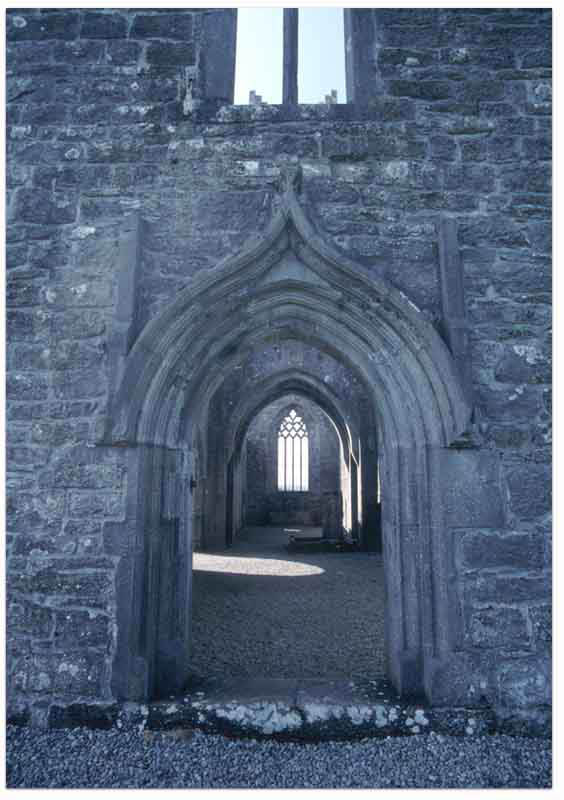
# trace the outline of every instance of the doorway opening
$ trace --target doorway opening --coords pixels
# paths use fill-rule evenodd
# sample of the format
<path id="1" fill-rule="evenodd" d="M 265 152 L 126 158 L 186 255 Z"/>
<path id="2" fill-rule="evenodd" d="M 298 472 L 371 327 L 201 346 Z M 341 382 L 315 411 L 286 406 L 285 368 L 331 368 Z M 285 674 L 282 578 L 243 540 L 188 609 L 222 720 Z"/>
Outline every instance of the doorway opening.
<path id="1" fill-rule="evenodd" d="M 242 480 L 227 481 L 228 486 L 237 483 L 241 498 L 236 498 L 228 488 L 227 502 L 241 508 L 241 527 L 227 537 L 223 548 L 195 549 L 193 558 L 191 678 L 215 678 L 321 680 L 381 680 L 385 675 L 384 619 L 385 615 L 384 571 L 381 553 L 361 551 L 359 538 L 353 539 L 352 510 L 358 508 L 359 490 L 350 478 L 352 454 L 341 440 L 339 427 L 321 407 L 303 394 L 287 393 L 262 408 L 250 422 L 241 445 Z M 228 531 L 237 515 L 227 512 Z M 354 490 L 357 502 L 351 503 Z"/>

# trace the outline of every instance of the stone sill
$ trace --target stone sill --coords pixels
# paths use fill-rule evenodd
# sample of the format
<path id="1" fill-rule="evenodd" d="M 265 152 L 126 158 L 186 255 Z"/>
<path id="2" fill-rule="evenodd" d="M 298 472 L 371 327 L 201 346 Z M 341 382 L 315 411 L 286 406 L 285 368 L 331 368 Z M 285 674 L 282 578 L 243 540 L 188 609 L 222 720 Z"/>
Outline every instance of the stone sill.
<path id="1" fill-rule="evenodd" d="M 351 103 L 326 105 L 322 104 L 305 104 L 291 105 L 279 104 L 254 106 L 248 105 L 220 105 L 203 103 L 193 110 L 192 122 L 211 122 L 233 124 L 255 123 L 259 122 L 270 123 L 303 122 L 356 122 L 371 121 L 380 122 L 388 117 L 387 109 L 391 102 L 398 113 L 401 101 L 388 99 L 376 100 L 373 105 L 362 106 Z M 392 121 L 408 121 L 413 117 L 404 108 L 400 120 L 392 113 Z"/>

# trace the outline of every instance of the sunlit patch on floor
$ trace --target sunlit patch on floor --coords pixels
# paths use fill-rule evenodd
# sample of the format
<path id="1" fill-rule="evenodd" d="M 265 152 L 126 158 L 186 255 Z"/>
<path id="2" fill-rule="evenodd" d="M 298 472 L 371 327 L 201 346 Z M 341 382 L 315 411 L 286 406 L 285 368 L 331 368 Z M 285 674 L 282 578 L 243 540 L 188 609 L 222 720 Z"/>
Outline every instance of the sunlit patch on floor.
<path id="1" fill-rule="evenodd" d="M 299 562 L 267 558 L 226 556 L 222 555 L 194 553 L 193 560 L 193 570 L 198 571 L 253 575 L 274 575 L 278 577 L 298 577 L 310 575 L 319 575 L 324 573 L 324 569 L 315 565 Z"/>

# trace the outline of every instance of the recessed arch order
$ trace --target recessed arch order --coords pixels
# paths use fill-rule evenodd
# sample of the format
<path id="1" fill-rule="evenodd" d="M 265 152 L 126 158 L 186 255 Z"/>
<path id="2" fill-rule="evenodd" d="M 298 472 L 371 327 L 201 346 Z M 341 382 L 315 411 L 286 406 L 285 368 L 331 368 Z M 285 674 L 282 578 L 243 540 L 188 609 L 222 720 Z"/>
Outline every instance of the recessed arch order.
<path id="1" fill-rule="evenodd" d="M 195 277 L 183 292 L 141 332 L 126 358 L 108 420 L 103 444 L 130 447 L 129 512 L 124 528 L 137 555 L 123 564 L 124 584 L 132 589 L 121 610 L 114 673 L 114 688 L 120 697 L 148 696 L 180 689 L 189 658 L 191 497 L 189 487 L 194 477 L 193 434 L 222 378 L 246 348 L 288 339 L 300 341 L 330 354 L 357 375 L 370 399 L 386 464 L 385 477 L 388 508 L 383 528 L 387 595 L 387 658 L 390 677 L 401 691 L 421 691 L 425 686 L 426 665 L 451 646 L 450 624 L 441 605 L 448 600 L 446 563 L 441 550 L 442 518 L 430 450 L 448 447 L 468 426 L 471 412 L 447 346 L 422 313 L 398 290 L 333 249 L 319 237 L 306 218 L 294 193 L 287 191 L 267 232 L 251 241 L 240 254 Z M 161 487 L 164 474 L 174 474 L 178 498 L 163 503 Z M 312 378 L 301 376 L 301 388 L 329 403 Z M 174 519 L 174 543 L 169 546 L 161 522 Z M 176 573 L 172 587 L 167 570 Z M 344 418 L 334 406 L 332 417 Z"/>

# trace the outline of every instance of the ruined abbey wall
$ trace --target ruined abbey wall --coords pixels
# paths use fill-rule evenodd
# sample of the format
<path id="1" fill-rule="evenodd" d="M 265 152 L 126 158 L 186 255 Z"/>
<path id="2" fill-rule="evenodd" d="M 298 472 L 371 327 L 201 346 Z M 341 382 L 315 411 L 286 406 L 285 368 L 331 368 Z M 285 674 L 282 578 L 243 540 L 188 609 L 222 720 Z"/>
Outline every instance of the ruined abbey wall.
<path id="1" fill-rule="evenodd" d="M 459 451 L 460 481 L 481 487 L 476 500 L 459 491 L 445 507 L 445 561 L 456 596 L 456 659 L 437 678 L 459 703 L 488 702 L 503 719 L 546 723 L 550 697 L 550 462 L 551 394 L 550 390 L 551 16 L 546 9 L 358 10 L 352 15 L 354 104 L 316 107 L 231 107 L 234 11 L 32 10 L 7 12 L 7 448 L 8 694 L 10 718 L 54 724 L 68 705 L 112 704 L 120 698 L 112 678 L 121 626 L 118 605 L 131 514 L 127 490 L 136 479 L 129 449 L 103 444 L 123 353 L 191 281 L 265 231 L 280 203 L 282 180 L 287 166 L 300 167 L 299 202 L 314 230 L 337 251 L 401 291 L 454 349 L 452 331 L 464 330 L 457 358 L 475 409 L 471 449 Z M 465 319 L 450 315 L 437 225 L 441 215 L 456 222 L 458 250 L 464 275 Z"/>
<path id="2" fill-rule="evenodd" d="M 324 413 L 313 402 L 306 402 L 298 396 L 286 395 L 268 406 L 254 419 L 247 436 L 246 514 L 245 521 L 250 525 L 263 525 L 274 524 L 278 521 L 285 524 L 298 523 L 320 526 L 323 522 L 323 494 L 327 492 L 336 493 L 340 491 L 339 478 L 339 443 L 335 429 Z M 293 407 L 303 418 L 308 429 L 309 483 L 307 493 L 283 492 L 278 491 L 278 431 L 281 421 Z"/>

